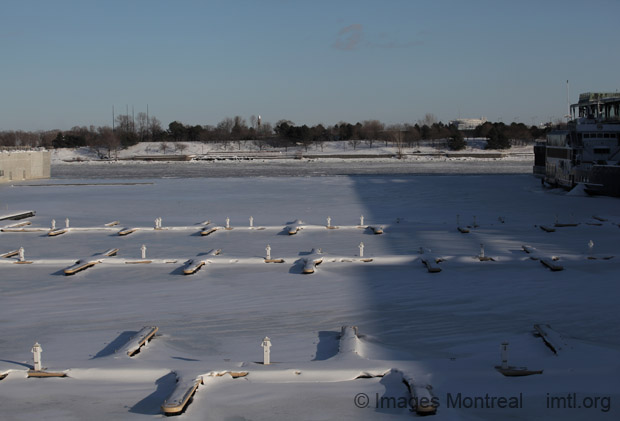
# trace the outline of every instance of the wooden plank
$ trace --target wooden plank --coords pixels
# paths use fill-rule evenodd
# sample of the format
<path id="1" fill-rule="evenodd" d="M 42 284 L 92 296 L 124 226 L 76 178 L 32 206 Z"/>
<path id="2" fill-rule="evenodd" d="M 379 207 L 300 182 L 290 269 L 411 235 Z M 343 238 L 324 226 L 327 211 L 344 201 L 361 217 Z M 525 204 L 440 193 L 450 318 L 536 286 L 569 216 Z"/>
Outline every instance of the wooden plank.
<path id="1" fill-rule="evenodd" d="M 188 275 L 196 273 L 200 268 L 206 264 L 206 262 L 202 260 L 199 260 L 191 259 L 189 260 L 188 260 L 183 270 L 184 275 Z"/>
<path id="2" fill-rule="evenodd" d="M 432 392 L 432 386 L 415 381 L 412 376 L 402 373 L 403 381 L 407 387 L 411 396 L 412 400 L 416 405 L 411 409 L 415 410 L 418 415 L 433 415 L 437 413 L 438 401 L 434 396 Z"/>
<path id="3" fill-rule="evenodd" d="M 124 228 L 118 232 L 118 235 L 121 236 L 125 236 L 130 234 L 138 230 L 138 228 Z"/>
<path id="4" fill-rule="evenodd" d="M 547 324 L 535 324 L 534 327 L 537 333 L 542 339 L 547 346 L 551 349 L 554 354 L 558 354 L 563 348 L 566 344 L 562 337 Z"/>
<path id="5" fill-rule="evenodd" d="M 62 228 L 60 229 L 51 230 L 48 232 L 48 236 L 56 236 L 64 234 L 68 232 L 70 230 L 67 228 Z"/>
<path id="6" fill-rule="evenodd" d="M 146 326 L 141 329 L 137 334 L 133 336 L 130 340 L 122 349 L 129 357 L 132 357 L 139 353 L 141 347 L 145 346 L 148 341 L 153 338 L 158 330 L 158 326 Z"/>
<path id="7" fill-rule="evenodd" d="M 543 370 L 530 370 L 525 367 L 511 367 L 503 368 L 500 366 L 496 366 L 495 369 L 499 372 L 505 376 L 510 377 L 517 377 L 533 375 L 538 374 L 543 374 Z"/>
<path id="8" fill-rule="evenodd" d="M 72 275 L 78 272 L 86 269 L 95 265 L 99 263 L 99 262 L 95 260 L 87 261 L 78 260 L 75 264 L 69 267 L 64 269 L 64 271 L 63 271 L 65 275 Z"/>
<path id="9" fill-rule="evenodd" d="M 211 234 L 216 231 L 217 231 L 217 227 L 211 228 L 206 228 L 206 227 L 200 231 L 202 236 L 207 236 Z"/>
<path id="10" fill-rule="evenodd" d="M 421 260 L 423 264 L 427 267 L 427 271 L 430 273 L 436 273 L 441 272 L 442 269 L 437 265 L 438 261 L 441 261 L 441 259 L 437 259 L 431 256 L 427 257 L 423 257 Z"/>
<path id="11" fill-rule="evenodd" d="M 89 258 L 81 259 L 77 260 L 75 264 L 71 266 L 64 269 L 64 274 L 68 276 L 68 275 L 72 275 L 78 272 L 89 268 L 93 266 L 102 262 L 104 257 L 109 257 L 117 255 L 118 250 L 117 248 L 113 248 L 101 253 L 97 254 Z"/>
<path id="12" fill-rule="evenodd" d="M 19 250 L 13 250 L 2 254 L 0 254 L 0 258 L 9 258 L 15 256 L 19 254 Z"/>
<path id="13" fill-rule="evenodd" d="M 370 226 L 367 228 L 370 228 L 373 232 L 374 234 L 378 235 L 383 234 L 383 226 Z"/>
<path id="14" fill-rule="evenodd" d="M 464 234 L 468 233 L 471 231 L 467 228 L 463 227 L 459 226 L 458 228 L 457 226 L 458 231 Z"/>
<path id="15" fill-rule="evenodd" d="M 176 387 L 168 399 L 161 406 L 163 413 L 167 415 L 173 415 L 182 413 L 188 405 L 190 400 L 198 388 L 200 384 L 203 384 L 202 377 L 189 382 L 185 382 L 179 378 Z"/>
<path id="16" fill-rule="evenodd" d="M 304 265 L 302 272 L 304 274 L 311 274 L 315 272 L 315 267 L 323 262 L 323 257 L 320 249 L 313 249 L 309 255 L 302 258 Z"/>
<path id="17" fill-rule="evenodd" d="M 553 228 L 542 225 L 539 226 L 543 231 L 551 233 L 557 231 Z"/>
<path id="18" fill-rule="evenodd" d="M 563 266 L 555 264 L 552 259 L 542 258 L 544 259 L 540 259 L 540 261 L 541 263 L 552 271 L 561 271 L 564 269 Z"/>
<path id="19" fill-rule="evenodd" d="M 36 211 L 32 211 L 31 210 L 27 211 L 21 211 L 9 212 L 1 214 L 0 215 L 0 220 L 18 220 L 35 216 Z"/>
<path id="20" fill-rule="evenodd" d="M 20 228 L 31 225 L 32 224 L 31 221 L 22 221 L 22 222 L 11 224 L 4 227 L 5 228 Z"/>
<path id="21" fill-rule="evenodd" d="M 67 374 L 63 372 L 51 372 L 43 371 L 29 370 L 27 373 L 27 377 L 41 378 L 56 377 L 67 377 Z"/>

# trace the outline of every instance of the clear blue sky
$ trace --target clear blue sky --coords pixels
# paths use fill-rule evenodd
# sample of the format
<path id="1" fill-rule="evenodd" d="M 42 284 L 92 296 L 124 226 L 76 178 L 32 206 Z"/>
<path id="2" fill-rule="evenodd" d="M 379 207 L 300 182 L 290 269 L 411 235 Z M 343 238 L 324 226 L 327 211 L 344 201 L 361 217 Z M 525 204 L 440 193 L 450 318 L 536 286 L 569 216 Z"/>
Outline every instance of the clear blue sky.
<path id="1" fill-rule="evenodd" d="M 165 127 L 173 119 L 188 124 L 216 124 L 224 117 L 260 115 L 267 122 L 288 119 L 297 124 L 333 124 L 343 120 L 351 123 L 375 118 L 387 123 L 414 123 L 431 112 L 444 122 L 457 117 L 486 117 L 491 120 L 518 121 L 529 124 L 562 117 L 566 112 L 566 79 L 571 81 L 571 102 L 576 102 L 579 92 L 620 90 L 620 1 L 491 0 L 275 1 L 174 1 L 4 0 L 0 9 L 0 130 L 67 129 L 75 125 L 111 125 L 112 106 L 123 114 L 126 108 L 149 112 L 160 119 Z"/>

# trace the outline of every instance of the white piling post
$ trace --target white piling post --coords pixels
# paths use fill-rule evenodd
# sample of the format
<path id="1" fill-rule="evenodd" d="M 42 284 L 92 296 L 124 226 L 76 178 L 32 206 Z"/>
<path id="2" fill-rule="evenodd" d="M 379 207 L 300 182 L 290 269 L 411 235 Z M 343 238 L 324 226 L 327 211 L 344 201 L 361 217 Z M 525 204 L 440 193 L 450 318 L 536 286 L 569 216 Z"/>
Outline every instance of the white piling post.
<path id="1" fill-rule="evenodd" d="M 34 370 L 37 371 L 41 371 L 42 369 L 41 356 L 42 348 L 38 342 L 36 342 L 31 350 L 33 354 L 34 364 Z"/>
<path id="2" fill-rule="evenodd" d="M 56 228 L 56 223 L 55 219 L 52 219 L 51 224 L 51 230 L 55 230 Z"/>
<path id="3" fill-rule="evenodd" d="M 594 245 L 594 243 L 591 239 L 588 243 L 588 248 L 590 253 L 592 252 Z"/>
<path id="4" fill-rule="evenodd" d="M 262 342 L 261 346 L 263 347 L 264 351 L 264 365 L 269 365 L 270 363 L 270 354 L 271 342 L 269 337 L 265 337 Z"/>
<path id="5" fill-rule="evenodd" d="M 501 345 L 501 355 L 502 363 L 501 367 L 504 369 L 508 369 L 508 347 L 509 343 L 507 341 L 503 341 Z"/>
<path id="6" fill-rule="evenodd" d="M 476 222 L 476 217 L 474 214 L 473 219 L 473 227 L 476 228 L 478 226 Z"/>
<path id="7" fill-rule="evenodd" d="M 25 260 L 25 251 L 23 247 L 20 247 L 18 251 L 19 255 L 19 261 L 22 262 Z"/>
<path id="8" fill-rule="evenodd" d="M 327 219 L 327 226 L 328 228 L 331 227 L 331 217 L 328 216 Z"/>
<path id="9" fill-rule="evenodd" d="M 249 219 L 250 227 L 253 227 L 253 223 L 254 219 L 251 215 Z"/>
<path id="10" fill-rule="evenodd" d="M 480 246 L 480 256 L 478 257 L 483 258 L 485 257 L 484 244 L 481 243 Z"/>
<path id="11" fill-rule="evenodd" d="M 271 259 L 271 248 L 269 244 L 268 244 L 265 249 L 266 251 L 266 259 L 269 260 Z"/>
<path id="12" fill-rule="evenodd" d="M 144 259 L 146 258 L 146 246 L 143 244 L 141 247 L 141 258 Z"/>
<path id="13" fill-rule="evenodd" d="M 69 218 L 66 218 L 65 221 L 65 228 L 69 228 L 70 224 L 69 226 L 70 221 L 69 223 Z"/>
<path id="14" fill-rule="evenodd" d="M 363 226 L 364 224 L 364 217 L 362 214 L 360 217 L 360 224 L 358 225 Z"/>
<path id="15" fill-rule="evenodd" d="M 360 257 L 363 257 L 364 253 L 364 243 L 362 242 L 361 241 L 358 247 L 359 247 L 359 253 Z"/>
<path id="16" fill-rule="evenodd" d="M 229 229 L 230 227 L 230 218 L 228 217 L 227 216 L 225 225 L 226 229 Z"/>

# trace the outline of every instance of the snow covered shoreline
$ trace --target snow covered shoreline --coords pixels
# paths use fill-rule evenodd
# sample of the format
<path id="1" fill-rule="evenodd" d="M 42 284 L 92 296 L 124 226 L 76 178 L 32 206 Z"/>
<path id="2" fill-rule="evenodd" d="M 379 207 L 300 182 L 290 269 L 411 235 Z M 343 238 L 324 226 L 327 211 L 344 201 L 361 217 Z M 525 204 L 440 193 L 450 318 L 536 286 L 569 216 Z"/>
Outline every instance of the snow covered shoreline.
<path id="1" fill-rule="evenodd" d="M 448 160 L 402 160 L 386 158 L 364 159 L 335 159 L 323 158 L 314 160 L 195 161 L 181 162 L 117 161 L 104 162 L 90 161 L 70 163 L 56 163 L 51 166 L 52 178 L 68 179 L 77 178 L 157 178 L 164 177 L 185 178 L 208 177 L 305 176 L 403 174 L 427 175 L 432 174 L 532 174 L 533 159 L 488 159 L 456 158 Z"/>

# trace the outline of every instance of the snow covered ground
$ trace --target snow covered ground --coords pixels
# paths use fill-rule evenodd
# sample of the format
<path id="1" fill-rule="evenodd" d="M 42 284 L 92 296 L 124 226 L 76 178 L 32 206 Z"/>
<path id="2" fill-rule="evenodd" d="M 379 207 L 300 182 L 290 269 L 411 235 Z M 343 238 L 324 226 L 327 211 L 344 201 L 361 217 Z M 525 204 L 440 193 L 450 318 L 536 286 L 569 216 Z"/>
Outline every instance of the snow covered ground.
<path id="1" fill-rule="evenodd" d="M 116 166 L 96 177 L 101 164 L 68 164 L 50 180 L 0 186 L 0 207 L 4 211 L 33 209 L 37 212 L 30 227 L 49 227 L 53 218 L 61 228 L 68 217 L 71 227 L 92 227 L 119 220 L 118 228 L 145 227 L 123 238 L 114 231 L 74 231 L 52 238 L 44 232 L 0 232 L 0 254 L 24 246 L 26 264 L 16 264 L 17 256 L 0 260 L 0 375 L 1 419 L 162 419 L 161 406 L 177 386 L 202 376 L 204 380 L 181 419 L 219 420 L 360 419 L 410 419 L 409 393 L 403 377 L 422 387 L 430 384 L 439 405 L 434 419 L 618 419 L 620 396 L 620 334 L 618 301 L 620 210 L 617 198 L 579 196 L 542 188 L 533 176 L 490 170 L 504 175 L 325 175 L 321 177 L 250 177 L 252 163 L 245 163 L 231 176 L 183 178 L 146 178 L 156 164 Z M 106 261 L 72 276 L 64 276 L 65 262 L 100 253 L 118 247 L 118 263 Z M 114 352 L 145 326 L 159 326 L 158 336 L 133 358 Z M 43 346 L 43 367 L 68 373 L 68 378 L 26 379 L 26 373 L 32 364 L 31 346 L 37 341 Z M 545 371 L 528 377 L 504 377 L 493 368 L 500 363 L 500 343 L 509 341 L 509 365 Z M 562 348 L 556 355 L 532 334 L 534 324 L 548 324 L 562 336 Z M 223 251 L 194 275 L 183 275 L 183 262 L 206 255 L 212 248 Z M 558 256 L 564 271 L 552 272 L 521 249 L 524 244 L 535 247 L 541 256 Z M 326 257 L 313 275 L 302 275 L 301 257 L 320 247 Z M 284 233 L 284 226 L 297 218 L 314 225 L 325 225 L 327 216 L 339 229 L 305 228 L 295 235 Z M 419 259 L 421 246 L 443 259 L 440 273 L 429 273 Z M 343 325 L 358 325 L 360 338 L 341 347 L 338 336 Z M 272 339 L 271 365 L 263 367 L 261 342 L 266 335 Z M 225 226 L 228 217 L 232 228 L 200 236 L 201 222 L 212 221 L 208 226 Z M 120 259 L 141 260 L 141 245 L 146 245 L 146 258 L 174 263 L 124 264 Z M 382 236 L 356 227 L 362 214 L 366 225 L 385 225 Z M 539 228 L 556 222 L 580 224 L 548 233 Z M 283 258 L 285 263 L 260 263 L 268 243 L 273 258 Z M 162 227 L 189 227 L 183 230 L 152 230 L 155 218 L 162 217 Z M 249 372 L 246 377 L 213 376 L 224 371 Z M 480 244 L 495 261 L 479 262 Z M 457 213 L 460 225 L 470 225 L 469 235 L 457 232 Z M 250 215 L 265 230 L 248 229 Z M 186 175 L 179 165 L 199 165 L 175 162 L 176 177 Z M 359 262 L 360 241 L 370 262 Z M 520 407 L 500 408 L 500 397 Z"/>

